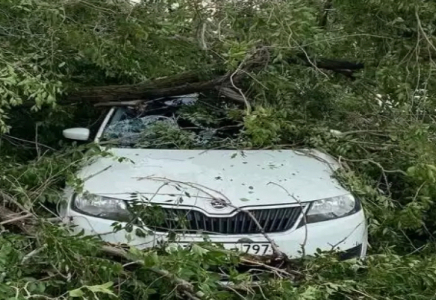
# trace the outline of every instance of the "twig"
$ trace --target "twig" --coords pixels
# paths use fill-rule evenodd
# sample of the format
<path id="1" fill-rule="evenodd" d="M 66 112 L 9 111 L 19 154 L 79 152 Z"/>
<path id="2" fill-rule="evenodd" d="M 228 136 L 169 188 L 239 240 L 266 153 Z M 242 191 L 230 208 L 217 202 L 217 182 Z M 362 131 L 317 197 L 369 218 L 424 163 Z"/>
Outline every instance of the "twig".
<path id="1" fill-rule="evenodd" d="M 379 163 L 371 159 L 347 159 L 343 157 L 340 158 L 342 159 L 351 162 L 369 162 L 375 165 L 380 168 L 383 177 L 385 182 L 388 193 L 391 195 L 390 186 L 390 184 L 387 178 L 386 172 L 387 173 L 397 173 L 401 174 L 405 176 L 407 176 L 409 175 L 405 172 L 401 170 L 388 170 L 384 169 L 382 165 Z"/>
<path id="2" fill-rule="evenodd" d="M 358 290 L 352 288 L 351 291 L 352 291 L 361 295 L 370 299 L 374 300 L 378 300 L 378 299 L 365 293 Z"/>
<path id="3" fill-rule="evenodd" d="M 35 146 L 37 154 L 37 159 L 39 160 L 41 155 L 40 154 L 40 150 L 38 146 L 39 145 L 38 140 L 38 123 L 36 123 L 35 130 Z"/>
<path id="4" fill-rule="evenodd" d="M 202 292 L 195 292 L 193 284 L 185 280 L 180 278 L 166 270 L 159 269 L 154 267 L 146 268 L 146 269 L 151 271 L 161 276 L 169 279 L 174 282 L 183 294 L 190 293 L 188 294 L 192 296 L 197 298 L 190 298 L 192 299 L 198 299 L 202 296 Z M 113 247 L 104 245 L 101 249 L 104 252 L 110 255 L 123 258 L 129 260 L 133 258 L 129 257 L 128 252 L 123 249 Z M 141 260 L 135 260 L 134 262 L 141 265 L 144 265 L 144 262 Z"/>
<path id="5" fill-rule="evenodd" d="M 328 244 L 332 247 L 332 250 L 335 250 L 336 247 L 348 239 L 354 232 L 358 227 L 362 225 L 364 221 L 361 222 L 355 226 L 355 228 L 346 236 L 335 244 L 331 245 L 332 244 Z"/>
<path id="6" fill-rule="evenodd" d="M 274 272 L 278 275 L 277 273 L 283 274 L 282 275 L 290 278 L 294 278 L 294 277 L 293 274 L 297 275 L 301 276 L 303 275 L 302 273 L 295 270 L 291 270 L 292 274 L 288 271 L 274 267 L 265 263 L 258 261 L 252 260 L 248 258 L 244 257 L 240 257 L 241 262 L 262 267 L 269 270 Z M 208 250 L 213 251 L 217 251 L 226 254 L 234 254 L 235 252 L 236 251 L 212 247 L 206 245 L 202 245 L 202 247 Z"/>
<path id="7" fill-rule="evenodd" d="M 305 207 L 304 207 L 299 199 L 293 195 L 289 193 L 289 191 L 281 185 L 273 182 L 269 182 L 268 185 L 271 184 L 275 185 L 284 190 L 288 195 L 290 197 L 296 201 L 300 206 L 303 216 L 305 232 L 305 235 L 302 246 L 302 255 L 304 258 L 305 254 L 305 247 L 307 243 L 308 234 L 307 221 L 306 212 L 304 211 Z"/>
<path id="8" fill-rule="evenodd" d="M 399 229 L 400 231 L 404 236 L 410 244 L 415 251 L 417 250 L 417 248 L 414 244 L 413 242 L 402 229 Z"/>
<path id="9" fill-rule="evenodd" d="M 11 196 L 10 195 L 6 193 L 1 190 L 0 191 L 0 198 L 1 198 L 6 202 L 7 202 L 11 203 L 15 205 L 21 210 L 25 212 L 29 212 L 28 210 L 17 201 Z"/>
<path id="10" fill-rule="evenodd" d="M 226 97 L 234 100 L 239 101 L 245 104 L 246 99 L 240 95 L 241 94 L 234 91 L 230 88 L 226 87 L 216 87 L 217 91 Z"/>
<path id="11" fill-rule="evenodd" d="M 199 300 L 201 299 L 195 296 L 189 292 L 188 291 L 184 291 L 184 295 L 185 295 L 190 299 L 195 300 Z"/>
<path id="12" fill-rule="evenodd" d="M 23 264 L 27 261 L 32 257 L 36 255 L 41 252 L 47 248 L 47 244 L 44 244 L 43 246 L 39 248 L 32 251 L 23 257 L 22 261 L 20 262 Z"/>
<path id="13" fill-rule="evenodd" d="M 205 34 L 207 25 L 205 21 L 202 25 L 202 27 L 200 37 L 201 44 L 200 46 L 202 50 L 206 50 L 208 49 L 205 39 Z"/>
<path id="14" fill-rule="evenodd" d="M 142 261 L 138 260 L 137 261 L 133 261 L 123 264 L 122 267 L 125 268 L 128 266 L 133 265 L 137 265 L 137 264 L 141 265 L 142 263 Z"/>
<path id="15" fill-rule="evenodd" d="M 331 10 L 332 6 L 332 0 L 326 0 L 324 4 L 323 10 L 322 13 L 319 24 L 320 27 L 326 27 L 328 18 L 328 12 Z"/>
<path id="16" fill-rule="evenodd" d="M 409 253 L 404 256 L 409 256 L 415 254 L 415 253 L 420 251 L 428 247 L 429 244 L 425 244 L 423 245 Z"/>
<path id="17" fill-rule="evenodd" d="M 252 264 L 263 267 L 272 271 L 277 272 L 275 273 L 280 273 L 289 277 L 290 278 L 294 278 L 294 276 L 290 273 L 288 271 L 271 266 L 261 262 L 250 260 L 246 258 L 241 258 L 241 261 L 250 264 Z M 292 273 L 294 273 L 297 275 L 303 275 L 303 274 L 297 271 L 293 270 L 292 269 Z"/>
<path id="18" fill-rule="evenodd" d="M 418 8 L 417 7 L 415 11 L 415 15 L 416 17 L 418 26 L 421 32 L 425 39 L 428 43 L 431 48 L 436 51 L 436 48 L 427 35 L 424 30 L 421 23 L 418 12 Z"/>
<path id="19" fill-rule="evenodd" d="M 42 146 L 53 151 L 55 151 L 57 150 L 53 148 L 44 144 L 38 142 L 32 141 L 27 140 L 19 138 L 5 134 L 4 137 L 12 139 L 23 142 L 27 143 L 36 144 L 40 146 Z"/>
<path id="20" fill-rule="evenodd" d="M 95 107 L 118 106 L 135 106 L 146 101 L 142 100 L 133 100 L 131 101 L 116 101 L 102 102 L 94 104 Z"/>
<path id="21" fill-rule="evenodd" d="M 313 62 L 310 58 L 308 54 L 304 49 L 303 47 L 302 47 L 293 39 L 296 44 L 297 44 L 300 49 L 304 54 L 307 61 L 313 68 L 323 75 L 328 79 L 329 79 L 329 76 L 325 73 L 319 68 L 318 68 L 317 64 Z M 292 38 L 292 35 L 288 36 L 291 38 Z M 290 46 L 291 47 L 290 43 L 288 42 Z"/>
<path id="22" fill-rule="evenodd" d="M 9 219 L 10 216 L 1 216 L 4 218 L 8 218 L 7 220 L 0 222 L 0 225 L 4 225 L 10 223 L 15 223 L 22 220 L 26 219 L 33 216 L 31 213 L 28 213 L 28 214 L 13 218 L 11 218 Z"/>
<path id="23" fill-rule="evenodd" d="M 246 106 L 247 111 L 247 115 L 249 115 L 251 112 L 251 106 L 242 90 L 236 86 L 233 79 L 236 74 L 242 69 L 242 65 L 245 64 L 247 57 L 239 64 L 239 65 L 236 70 L 232 73 L 229 79 L 233 88 L 237 90 L 240 94 Z"/>
<path id="24" fill-rule="evenodd" d="M 234 288 L 228 285 L 222 285 L 222 287 L 229 290 L 233 292 L 241 298 L 241 299 L 246 300 L 246 298 L 242 295 Z M 246 291 L 249 289 L 244 289 L 244 291 Z"/>
<path id="25" fill-rule="evenodd" d="M 26 226 L 21 222 L 18 222 L 21 220 L 19 219 L 10 220 L 10 216 L 15 215 L 16 215 L 14 212 L 6 208 L 7 207 L 0 206 L 0 219 L 5 219 L 7 220 L 1 223 L 7 224 L 5 223 L 12 223 L 20 228 L 23 232 L 28 233 L 30 233 L 30 227 Z"/>
<path id="26" fill-rule="evenodd" d="M 112 165 L 110 165 L 101 170 L 95 173 L 90 175 L 83 179 L 83 181 L 86 181 L 106 171 L 112 167 Z"/>
<path id="27" fill-rule="evenodd" d="M 381 133 L 392 132 L 404 132 L 401 130 L 363 130 L 353 130 L 351 131 L 342 132 L 338 135 L 343 136 L 353 134 L 366 133 L 375 135 L 380 136 L 389 136 Z"/>

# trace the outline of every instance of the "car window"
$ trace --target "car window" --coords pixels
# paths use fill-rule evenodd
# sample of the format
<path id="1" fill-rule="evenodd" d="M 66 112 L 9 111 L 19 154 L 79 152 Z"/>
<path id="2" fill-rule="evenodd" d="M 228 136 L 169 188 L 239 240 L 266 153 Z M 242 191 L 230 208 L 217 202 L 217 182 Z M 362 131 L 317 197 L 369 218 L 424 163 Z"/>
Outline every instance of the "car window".
<path id="1" fill-rule="evenodd" d="M 180 148 L 184 149 L 193 148 L 209 148 L 218 146 L 226 143 L 230 144 L 240 136 L 240 123 L 230 118 L 227 110 L 218 109 L 207 101 L 199 100 L 195 94 L 180 97 L 161 99 L 146 103 L 141 106 L 117 108 L 112 118 L 104 130 L 101 141 L 105 143 L 113 144 L 118 147 L 141 148 Z"/>

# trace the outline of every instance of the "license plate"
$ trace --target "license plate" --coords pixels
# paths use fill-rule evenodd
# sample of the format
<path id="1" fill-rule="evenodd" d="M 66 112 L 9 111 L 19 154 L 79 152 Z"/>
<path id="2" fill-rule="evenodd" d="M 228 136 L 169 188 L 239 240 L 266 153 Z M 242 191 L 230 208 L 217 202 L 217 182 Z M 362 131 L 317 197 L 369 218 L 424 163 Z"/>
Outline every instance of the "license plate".
<path id="1" fill-rule="evenodd" d="M 273 253 L 272 249 L 271 244 L 267 243 L 229 243 L 223 242 L 225 243 L 218 243 L 223 245 L 225 249 L 239 251 L 247 254 L 256 255 L 269 255 Z M 191 245 L 187 244 L 183 243 L 184 244 L 178 244 L 184 248 L 185 248 Z"/>
<path id="2" fill-rule="evenodd" d="M 268 255 L 273 253 L 272 248 L 270 244 L 268 243 L 245 243 L 241 244 L 231 244 L 229 248 L 231 249 L 235 249 L 248 254 L 257 255 Z M 227 248 L 225 244 L 224 247 L 226 247 Z"/>

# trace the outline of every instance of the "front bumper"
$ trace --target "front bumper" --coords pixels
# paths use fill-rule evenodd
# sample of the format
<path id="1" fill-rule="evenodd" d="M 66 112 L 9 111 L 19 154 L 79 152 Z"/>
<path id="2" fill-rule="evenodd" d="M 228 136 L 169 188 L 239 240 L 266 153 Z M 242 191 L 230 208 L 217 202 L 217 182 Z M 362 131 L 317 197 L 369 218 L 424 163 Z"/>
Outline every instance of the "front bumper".
<path id="1" fill-rule="evenodd" d="M 341 252 L 339 256 L 339 257 L 341 260 L 345 260 L 353 258 L 357 258 L 362 256 L 363 245 L 361 244 L 354 247 Z"/>
<path id="2" fill-rule="evenodd" d="M 314 255 L 318 250 L 325 251 L 338 250 L 348 252 L 348 257 L 355 256 L 365 257 L 367 249 L 367 227 L 364 215 L 363 210 L 352 215 L 338 219 L 310 224 L 294 229 L 285 232 L 268 234 L 269 238 L 273 240 L 281 251 L 291 258 L 297 258 L 303 255 Z M 123 230 L 117 232 L 113 232 L 112 225 L 114 221 L 85 215 L 68 208 L 63 214 L 64 220 L 74 226 L 74 230 L 78 232 L 84 229 L 85 235 L 97 235 L 106 242 L 118 244 L 127 244 L 143 249 L 150 248 L 168 240 L 167 234 L 163 233 L 156 233 L 143 237 L 139 237 L 134 234 L 135 227 L 131 234 Z M 242 250 L 243 245 L 249 243 L 259 245 L 265 245 L 269 241 L 261 234 L 250 234 L 248 235 L 208 235 L 208 240 L 213 243 L 222 243 L 225 248 L 231 249 L 238 248 Z M 185 244 L 204 241 L 204 237 L 200 235 L 190 234 L 178 236 L 177 243 L 181 244 Z M 250 253 L 253 254 L 272 254 L 270 253 Z"/>

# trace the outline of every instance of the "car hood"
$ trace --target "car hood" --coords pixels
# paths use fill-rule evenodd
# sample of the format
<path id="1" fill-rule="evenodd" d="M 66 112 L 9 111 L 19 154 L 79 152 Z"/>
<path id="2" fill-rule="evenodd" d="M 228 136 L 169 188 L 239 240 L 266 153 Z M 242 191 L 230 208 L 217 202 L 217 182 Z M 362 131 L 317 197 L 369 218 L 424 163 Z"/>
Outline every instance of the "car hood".
<path id="1" fill-rule="evenodd" d="M 142 200 L 163 204 L 173 205 L 175 204 L 202 207 L 206 210 L 212 198 L 226 199 L 237 207 L 285 204 L 303 202 L 347 194 L 348 192 L 332 177 L 333 171 L 339 167 L 333 158 L 316 150 L 253 150 L 247 151 L 225 150 L 161 150 L 139 149 L 110 149 L 115 157 L 100 158 L 82 169 L 79 175 L 84 181 L 84 190 L 90 193 L 121 199 L 131 199 L 132 194 L 142 195 Z M 119 162 L 120 157 L 125 159 Z"/>

